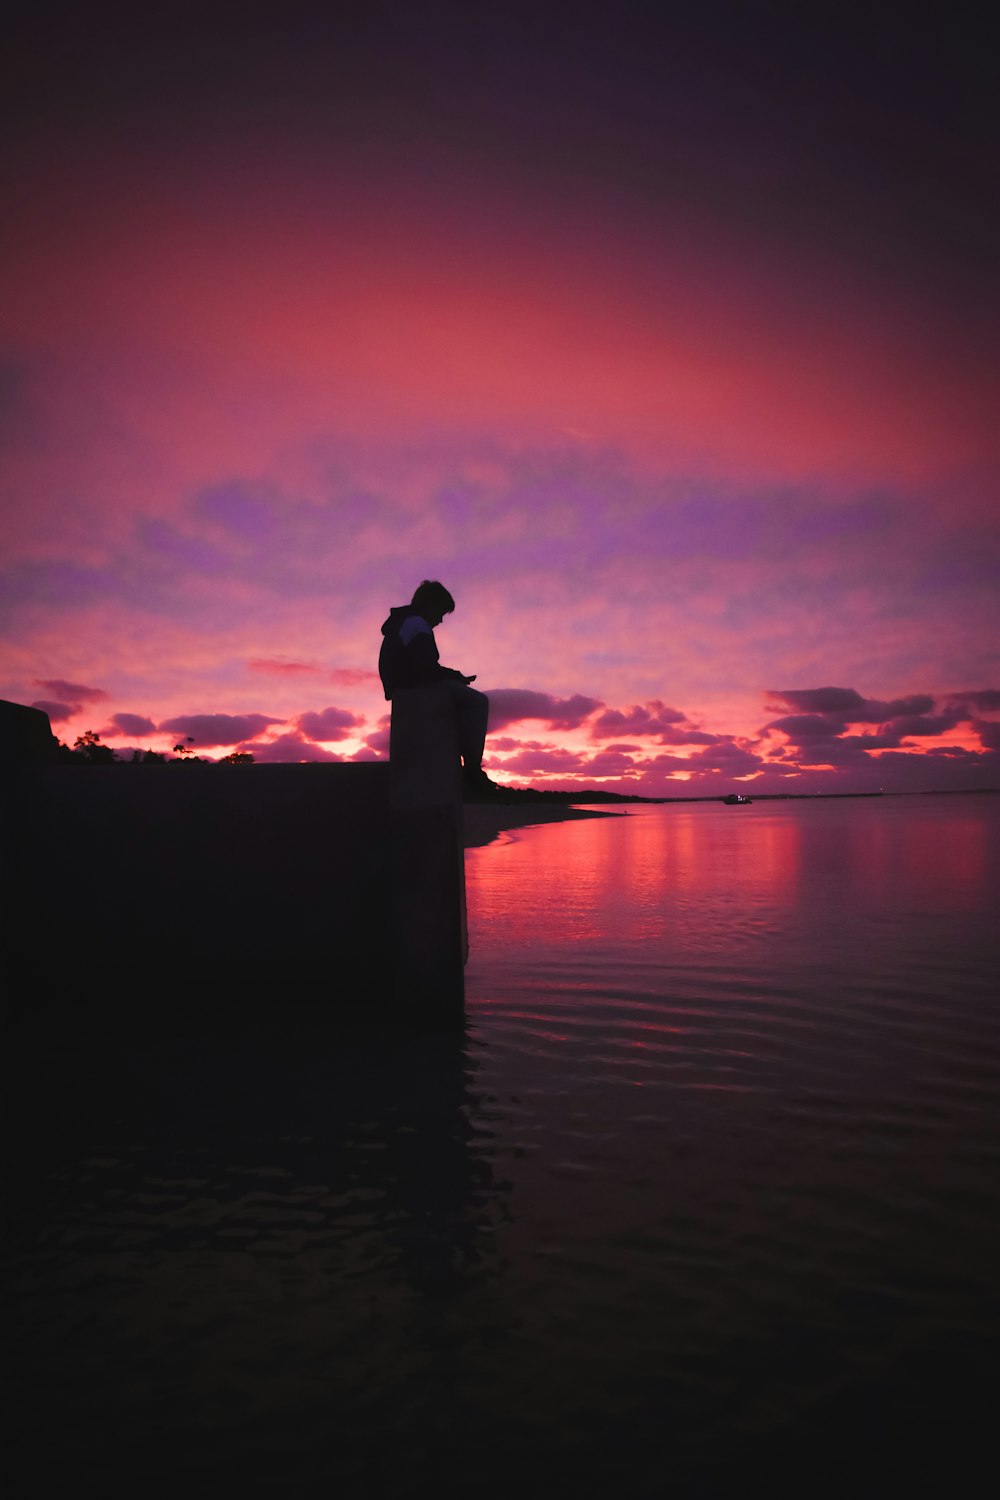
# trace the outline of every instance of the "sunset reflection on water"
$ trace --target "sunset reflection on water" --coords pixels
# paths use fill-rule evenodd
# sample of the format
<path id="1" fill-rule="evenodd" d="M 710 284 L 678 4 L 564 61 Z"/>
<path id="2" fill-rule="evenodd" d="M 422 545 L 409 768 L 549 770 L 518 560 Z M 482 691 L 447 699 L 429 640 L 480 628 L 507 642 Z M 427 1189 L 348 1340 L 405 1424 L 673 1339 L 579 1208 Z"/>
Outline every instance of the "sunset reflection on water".
<path id="1" fill-rule="evenodd" d="M 899 1048 L 917 1047 L 921 1066 L 938 1043 L 929 1017 L 943 1008 L 952 1029 L 947 1043 L 966 1056 L 972 1044 L 964 1029 L 986 1019 L 980 989 L 997 959 L 988 914 L 1000 883 L 996 830 L 1000 802 L 946 798 L 792 800 L 731 808 L 718 803 L 632 805 L 624 815 L 526 829 L 466 856 L 471 953 L 466 978 L 470 1016 L 479 1033 L 492 1064 L 509 1054 L 523 1070 L 553 1062 L 552 1047 L 574 1071 L 573 1081 L 619 1079 L 646 1088 L 745 1090 L 763 1099 L 791 1087 L 822 1089 L 845 1068 L 851 1089 L 894 1066 L 901 1072 L 894 1088 L 916 1093 L 905 1081 L 914 1064 Z"/>
<path id="2" fill-rule="evenodd" d="M 595 949 L 625 957 L 644 945 L 667 942 L 674 957 L 717 951 L 755 934 L 790 932 L 804 923 L 816 936 L 832 910 L 839 916 L 834 931 L 875 911 L 975 910 L 995 871 L 996 851 L 989 841 L 989 822 L 973 813 L 961 817 L 952 798 L 932 804 L 911 799 L 831 800 L 808 802 L 775 802 L 730 809 L 718 803 L 630 807 L 624 814 L 561 825 L 557 837 L 544 828 L 528 828 L 467 855 L 466 875 L 473 944 L 472 972 L 507 958 L 569 947 L 578 953 Z"/>
<path id="3" fill-rule="evenodd" d="M 719 927 L 789 908 L 799 885 L 802 828 L 795 818 L 710 805 L 688 808 L 635 806 L 625 814 L 562 825 L 557 840 L 542 829 L 527 829 L 506 838 L 504 844 L 470 852 L 465 863 L 470 915 L 482 918 L 476 953 L 495 955 L 532 946 L 555 949 L 563 945 L 624 944 L 626 949 L 668 936 L 684 950 L 717 943 Z"/>
<path id="4" fill-rule="evenodd" d="M 1000 1258 L 996 1167 L 1000 1161 L 1000 1026 L 994 1000 L 999 954 L 993 915 L 1000 890 L 1000 798 L 980 796 L 630 806 L 625 816 L 527 829 L 467 855 L 470 958 L 466 976 L 471 1044 L 493 1156 L 508 1178 L 509 1241 L 523 1270 L 520 1325 L 544 1366 L 569 1383 L 597 1429 L 607 1420 L 609 1390 L 630 1384 L 637 1407 L 673 1424 L 674 1453 L 700 1430 L 707 1450 L 733 1455 L 748 1440 L 796 1494 L 815 1486 L 814 1453 L 836 1453 L 834 1494 L 856 1492 L 845 1432 L 862 1433 L 885 1488 L 917 1493 L 927 1475 L 949 1473 L 954 1453 L 912 1447 L 913 1430 L 983 1433 L 976 1370 L 990 1344 L 984 1321 Z"/>

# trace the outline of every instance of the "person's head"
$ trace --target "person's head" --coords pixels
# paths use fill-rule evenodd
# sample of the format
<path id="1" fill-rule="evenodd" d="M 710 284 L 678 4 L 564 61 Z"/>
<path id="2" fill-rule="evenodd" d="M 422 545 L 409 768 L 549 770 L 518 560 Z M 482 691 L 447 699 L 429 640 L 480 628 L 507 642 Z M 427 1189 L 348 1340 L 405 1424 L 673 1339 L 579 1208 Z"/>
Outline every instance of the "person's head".
<path id="1" fill-rule="evenodd" d="M 454 599 L 446 588 L 439 581 L 423 580 L 415 592 L 411 602 L 418 612 L 432 627 L 438 625 L 446 614 L 453 612 L 455 605 Z"/>

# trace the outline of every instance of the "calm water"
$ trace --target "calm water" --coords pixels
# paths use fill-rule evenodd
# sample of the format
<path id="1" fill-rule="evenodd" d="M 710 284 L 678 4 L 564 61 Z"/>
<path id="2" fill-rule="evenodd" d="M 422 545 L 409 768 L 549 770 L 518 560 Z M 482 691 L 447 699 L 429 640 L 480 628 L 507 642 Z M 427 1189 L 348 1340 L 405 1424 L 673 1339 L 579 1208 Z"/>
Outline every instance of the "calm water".
<path id="1" fill-rule="evenodd" d="M 474 1494 L 732 1495 L 766 1483 L 771 1494 L 959 1493 L 991 1450 L 1000 1341 L 1000 1009 L 997 1002 L 1000 797 L 980 796 L 632 809 L 623 817 L 529 829 L 466 855 L 471 937 L 466 1036 L 350 1033 L 303 1004 L 261 1005 L 236 995 L 209 1029 L 195 1012 L 134 1021 L 111 1041 L 47 1030 L 20 1071 L 6 1296 L 13 1376 L 9 1397 L 42 1493 L 75 1472 L 140 1491 L 159 1478 L 193 1493 L 292 1491 L 319 1481 L 343 1495 L 413 1495 L 424 1484 Z"/>

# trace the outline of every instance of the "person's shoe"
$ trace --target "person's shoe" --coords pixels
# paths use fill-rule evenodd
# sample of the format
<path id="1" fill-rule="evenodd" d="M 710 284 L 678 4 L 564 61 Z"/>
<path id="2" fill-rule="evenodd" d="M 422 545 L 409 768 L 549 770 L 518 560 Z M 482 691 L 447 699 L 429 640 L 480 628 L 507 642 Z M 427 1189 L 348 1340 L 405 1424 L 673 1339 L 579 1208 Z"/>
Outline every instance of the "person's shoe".
<path id="1" fill-rule="evenodd" d="M 479 767 L 463 767 L 462 779 L 463 783 L 463 797 L 465 801 L 477 801 L 504 800 L 505 789 L 491 780 L 480 765 Z"/>

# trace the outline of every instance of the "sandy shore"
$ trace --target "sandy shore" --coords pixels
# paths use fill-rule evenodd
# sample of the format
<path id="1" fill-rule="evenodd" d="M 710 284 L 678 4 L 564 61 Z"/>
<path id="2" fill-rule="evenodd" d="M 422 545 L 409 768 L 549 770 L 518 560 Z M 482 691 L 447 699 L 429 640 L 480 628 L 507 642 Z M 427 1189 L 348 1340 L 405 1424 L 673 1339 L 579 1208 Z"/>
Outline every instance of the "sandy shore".
<path id="1" fill-rule="evenodd" d="M 464 806 L 464 848 L 473 848 L 487 844 L 497 837 L 501 831 L 547 823 L 592 818 L 624 816 L 622 812 L 580 808 L 564 805 L 512 806 L 473 803 Z"/>

